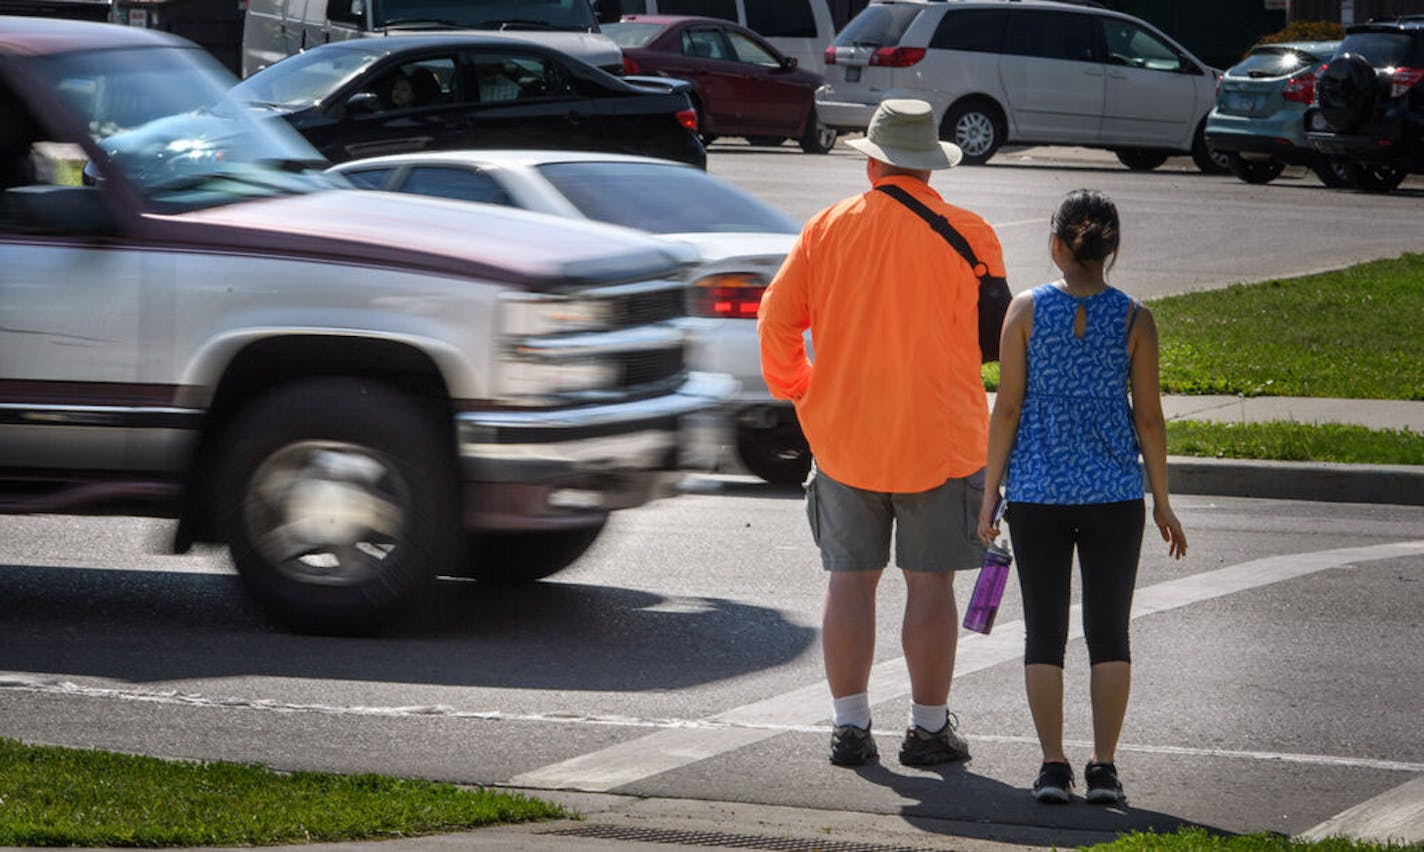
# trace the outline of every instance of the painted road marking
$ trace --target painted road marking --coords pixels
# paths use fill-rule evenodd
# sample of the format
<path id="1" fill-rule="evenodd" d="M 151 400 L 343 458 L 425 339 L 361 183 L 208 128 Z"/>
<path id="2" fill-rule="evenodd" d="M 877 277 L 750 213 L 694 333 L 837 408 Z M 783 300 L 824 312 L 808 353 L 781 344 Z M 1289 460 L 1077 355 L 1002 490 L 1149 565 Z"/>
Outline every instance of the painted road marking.
<path id="1" fill-rule="evenodd" d="M 732 723 L 702 719 L 639 717 L 611 714 L 539 713 L 508 713 L 501 711 L 460 710 L 446 705 L 360 706 L 284 702 L 266 699 L 206 695 L 172 690 L 103 687 L 12 672 L 0 672 L 0 689 L 104 700 L 130 701 L 153 704 L 279 713 L 391 718 L 435 718 L 478 721 L 663 729 L 725 728 L 738 726 Z M 1117 750 L 1152 754 L 1244 760 L 1416 773 L 1424 773 L 1424 763 L 1353 757 L 1120 743 Z M 788 725 L 762 724 L 742 726 L 768 730 L 774 735 L 787 733 L 830 734 L 831 725 Z M 1038 746 L 1037 738 L 1022 736 L 970 734 L 968 740 Z M 1094 743 L 1084 740 L 1064 740 L 1068 747 L 1090 749 Z"/>
<path id="2" fill-rule="evenodd" d="M 1355 806 L 1303 833 L 1300 838 L 1308 840 L 1319 840 L 1334 836 L 1385 843 L 1392 841 L 1408 844 L 1424 842 L 1424 777 L 1420 777 Z"/>
<path id="3" fill-rule="evenodd" d="M 515 776 L 505 783 L 515 787 L 606 792 L 776 736 L 776 726 L 812 724 L 827 719 L 829 688 L 823 681 L 710 717 L 727 726 L 664 730 Z M 1134 596 L 1133 619 L 1300 577 L 1347 564 L 1424 554 L 1424 540 L 1267 557 L 1138 589 Z M 1019 621 L 1001 625 L 996 633 L 961 637 L 957 653 L 956 678 L 1022 657 L 1023 623 Z M 869 688 L 873 704 L 903 698 L 911 692 L 903 657 L 876 664 L 872 669 Z M 1081 620 L 1076 606 L 1070 616 L 1070 639 L 1081 638 Z"/>

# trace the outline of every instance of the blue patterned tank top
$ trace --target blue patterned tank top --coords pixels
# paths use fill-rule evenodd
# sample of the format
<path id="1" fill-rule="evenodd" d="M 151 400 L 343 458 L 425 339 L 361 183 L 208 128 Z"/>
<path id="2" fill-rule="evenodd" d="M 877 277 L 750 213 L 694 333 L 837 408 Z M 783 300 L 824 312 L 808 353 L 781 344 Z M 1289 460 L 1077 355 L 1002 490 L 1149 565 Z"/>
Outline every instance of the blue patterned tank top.
<path id="1" fill-rule="evenodd" d="M 1019 502 L 1053 504 L 1090 504 L 1142 499 L 1144 486 L 1137 439 L 1128 398 L 1130 361 L 1127 345 L 1127 322 L 1133 299 L 1113 287 L 1089 297 L 1075 297 L 1049 283 L 1033 290 L 1033 323 L 1027 350 L 1027 382 L 1017 434 L 1007 470 L 1006 500 Z M 1086 329 L 1081 339 L 1073 333 L 1078 306 L 1086 311 Z"/>

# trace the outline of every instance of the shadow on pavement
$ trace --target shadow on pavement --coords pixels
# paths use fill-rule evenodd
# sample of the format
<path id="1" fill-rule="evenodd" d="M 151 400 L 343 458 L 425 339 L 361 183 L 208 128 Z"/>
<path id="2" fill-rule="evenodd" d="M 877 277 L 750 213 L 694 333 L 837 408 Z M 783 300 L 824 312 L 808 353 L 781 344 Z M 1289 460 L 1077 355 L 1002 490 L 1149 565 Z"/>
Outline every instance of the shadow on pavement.
<path id="1" fill-rule="evenodd" d="M 883 754 L 881 764 L 861 768 L 856 772 L 868 782 L 885 787 L 913 803 L 903 806 L 900 813 L 907 823 L 926 833 L 1023 844 L 1061 847 L 1112 841 L 1121 833 L 1137 831 L 1172 833 L 1183 827 L 1200 827 L 1213 834 L 1229 833 L 1164 813 L 1132 807 L 1130 802 L 1112 808 L 1088 803 L 1078 795 L 1067 805 L 1045 805 L 1033 799 L 1027 787 L 1016 787 L 974 772 L 971 764 L 950 764 L 904 775 L 884 762 L 895 757 Z"/>
<path id="2" fill-rule="evenodd" d="M 271 624 L 248 597 L 236 575 L 10 566 L 0 566 L 0 635 L 0 670 L 108 677 L 136 683 L 242 675 L 555 690 L 631 691 L 680 689 L 775 667 L 797 658 L 815 641 L 816 629 L 789 623 L 777 610 L 715 598 L 665 598 L 644 591 L 553 582 L 503 586 L 463 581 L 441 581 L 417 620 L 371 638 L 312 637 L 287 633 Z"/>

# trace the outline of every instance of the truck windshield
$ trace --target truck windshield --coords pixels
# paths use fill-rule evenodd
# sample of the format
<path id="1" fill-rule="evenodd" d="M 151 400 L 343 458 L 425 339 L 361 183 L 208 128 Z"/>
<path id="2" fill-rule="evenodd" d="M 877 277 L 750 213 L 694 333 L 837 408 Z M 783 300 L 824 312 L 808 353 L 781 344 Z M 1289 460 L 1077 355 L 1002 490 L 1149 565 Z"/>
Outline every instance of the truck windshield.
<path id="1" fill-rule="evenodd" d="M 281 120 L 263 118 L 229 97 L 232 75 L 199 50 L 174 47 L 145 47 L 59 54 L 34 63 L 58 101 L 78 116 L 108 159 L 108 165 L 85 163 L 83 172 L 89 180 L 101 180 L 115 168 L 164 212 L 224 204 L 249 198 L 308 191 L 340 185 L 321 172 L 326 161 L 301 137 Z"/>
<path id="2" fill-rule="evenodd" d="M 374 23 L 377 28 L 406 26 L 415 27 L 442 27 L 480 29 L 538 29 L 597 32 L 598 28 L 591 4 L 586 0 L 539 0 L 533 3 L 522 0 L 378 0 L 373 5 Z"/>

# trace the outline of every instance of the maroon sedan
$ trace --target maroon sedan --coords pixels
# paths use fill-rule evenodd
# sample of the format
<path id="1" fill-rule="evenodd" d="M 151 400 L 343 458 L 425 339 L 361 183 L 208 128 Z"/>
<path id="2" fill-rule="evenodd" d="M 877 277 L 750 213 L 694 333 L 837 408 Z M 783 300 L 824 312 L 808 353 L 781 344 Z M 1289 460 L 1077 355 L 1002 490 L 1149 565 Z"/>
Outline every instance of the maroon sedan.
<path id="1" fill-rule="evenodd" d="M 834 146 L 836 131 L 821 124 L 815 110 L 815 92 L 824 82 L 820 75 L 798 68 L 794 58 L 785 56 L 755 32 L 728 20 L 702 17 L 653 15 L 624 15 L 618 23 L 602 24 L 601 29 L 623 48 L 625 71 L 630 75 L 657 75 L 687 80 L 693 87 L 693 105 L 697 110 L 701 135 L 706 143 L 720 136 L 744 136 L 753 144 L 778 145 L 788 138 L 796 139 L 804 152 L 825 154 Z"/>

